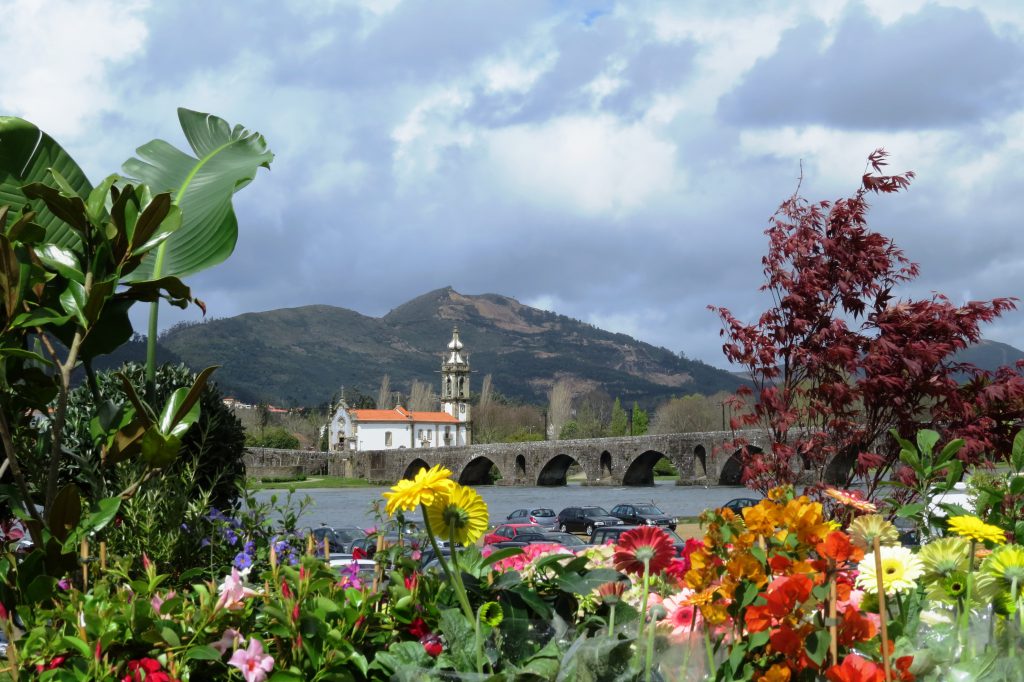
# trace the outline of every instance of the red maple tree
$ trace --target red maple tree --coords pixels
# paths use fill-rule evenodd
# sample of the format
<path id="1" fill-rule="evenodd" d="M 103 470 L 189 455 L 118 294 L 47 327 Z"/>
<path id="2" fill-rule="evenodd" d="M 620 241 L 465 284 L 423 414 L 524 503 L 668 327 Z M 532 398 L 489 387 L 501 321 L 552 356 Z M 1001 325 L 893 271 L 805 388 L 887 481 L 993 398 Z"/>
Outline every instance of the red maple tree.
<path id="1" fill-rule="evenodd" d="M 722 319 L 725 357 L 748 370 L 753 384 L 753 409 L 733 418 L 733 428 L 758 427 L 768 430 L 773 445 L 766 451 L 744 450 L 743 473 L 746 485 L 761 490 L 809 476 L 813 482 L 864 483 L 872 494 L 881 480 L 895 473 L 900 448 L 888 434 L 891 428 L 908 437 L 921 428 L 934 428 L 946 438 L 964 438 L 967 443 L 958 455 L 968 463 L 977 462 L 983 453 L 1006 453 L 1024 414 L 1024 364 L 990 373 L 955 359 L 956 352 L 981 340 L 980 326 L 1015 308 L 1016 298 L 999 298 L 956 305 L 939 293 L 926 300 L 896 300 L 893 289 L 918 275 L 918 265 L 909 261 L 891 239 L 867 228 L 868 195 L 897 193 L 908 188 L 915 174 L 885 175 L 887 153 L 880 148 L 871 154 L 859 189 L 849 198 L 811 203 L 796 193 L 782 204 L 767 227 L 769 250 L 762 260 L 766 281 L 761 290 L 770 293 L 774 303 L 753 325 L 740 322 L 728 309 L 710 306 Z"/>

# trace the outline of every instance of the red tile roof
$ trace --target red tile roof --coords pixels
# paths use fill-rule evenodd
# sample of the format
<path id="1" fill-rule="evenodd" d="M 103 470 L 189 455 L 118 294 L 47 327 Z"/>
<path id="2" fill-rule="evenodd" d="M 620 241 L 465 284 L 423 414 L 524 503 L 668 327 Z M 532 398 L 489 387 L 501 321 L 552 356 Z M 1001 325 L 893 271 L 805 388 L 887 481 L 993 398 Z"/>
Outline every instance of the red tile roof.
<path id="1" fill-rule="evenodd" d="M 414 422 L 445 423 L 459 423 L 458 419 L 444 412 L 409 412 L 400 406 L 390 410 L 368 409 L 358 409 L 349 411 L 355 421 L 364 422 Z"/>

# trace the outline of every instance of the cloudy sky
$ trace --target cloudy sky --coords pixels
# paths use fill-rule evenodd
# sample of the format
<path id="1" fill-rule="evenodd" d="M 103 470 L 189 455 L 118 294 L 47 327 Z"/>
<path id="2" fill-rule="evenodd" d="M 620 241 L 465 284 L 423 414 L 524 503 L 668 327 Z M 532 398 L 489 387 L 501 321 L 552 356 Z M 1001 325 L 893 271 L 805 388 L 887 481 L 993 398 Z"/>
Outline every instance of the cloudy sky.
<path id="1" fill-rule="evenodd" d="M 923 270 L 905 297 L 944 292 L 956 301 L 1024 293 L 1024 8 L 1019 0 L 964 2 L 807 0 L 700 2 L 357 0 L 173 0 L 0 0 L 0 38 L 6 66 L 0 84 L 0 114 L 25 116 L 59 139 L 95 181 L 118 169 L 139 145 L 157 136 L 184 147 L 174 110 L 179 106 L 206 111 L 264 134 L 276 156 L 272 169 L 236 197 L 241 237 L 231 260 L 188 281 L 214 317 L 322 302 L 377 316 L 415 296 L 449 284 L 464 294 L 500 293 L 722 366 L 718 325 L 707 304 L 724 305 L 750 320 L 766 305 L 758 293 L 766 220 L 794 187 L 803 163 L 805 196 L 836 199 L 855 190 L 868 152 L 882 146 L 891 152 L 893 170 L 915 170 L 919 177 L 908 194 L 874 201 L 872 226 L 893 238 Z M 1024 347 L 1024 312 L 989 327 L 986 336 Z"/>

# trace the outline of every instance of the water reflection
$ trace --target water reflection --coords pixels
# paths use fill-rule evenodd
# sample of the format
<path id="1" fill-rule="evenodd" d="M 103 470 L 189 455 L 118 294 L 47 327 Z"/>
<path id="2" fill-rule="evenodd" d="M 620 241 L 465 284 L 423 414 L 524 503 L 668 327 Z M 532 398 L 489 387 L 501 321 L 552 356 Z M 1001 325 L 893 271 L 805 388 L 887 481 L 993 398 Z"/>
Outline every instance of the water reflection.
<path id="1" fill-rule="evenodd" d="M 694 516 L 709 508 L 718 506 L 736 497 L 760 497 L 743 487 L 711 487 L 675 486 L 672 481 L 660 481 L 651 487 L 589 487 L 573 483 L 558 487 L 519 487 L 481 486 L 475 487 L 488 504 L 492 523 L 503 521 L 512 510 L 525 507 L 551 507 L 557 512 L 565 507 L 580 505 L 598 505 L 609 509 L 617 504 L 635 502 L 653 502 L 668 514 L 679 516 Z M 303 518 L 304 525 L 315 527 L 321 525 L 366 527 L 375 524 L 370 507 L 388 487 L 375 488 L 333 489 L 313 489 L 297 491 L 293 499 L 297 500 L 307 495 L 314 501 Z M 283 498 L 286 491 L 262 491 L 256 494 L 259 500 L 267 500 L 274 493 Z"/>

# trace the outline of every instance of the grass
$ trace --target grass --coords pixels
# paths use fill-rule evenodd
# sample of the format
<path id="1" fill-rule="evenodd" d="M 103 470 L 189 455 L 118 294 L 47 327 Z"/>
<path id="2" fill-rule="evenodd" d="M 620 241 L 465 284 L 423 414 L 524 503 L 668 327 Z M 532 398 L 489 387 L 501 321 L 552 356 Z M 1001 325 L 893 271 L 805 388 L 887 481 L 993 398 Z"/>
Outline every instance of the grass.
<path id="1" fill-rule="evenodd" d="M 288 481 L 272 480 L 264 481 L 257 479 L 247 479 L 246 486 L 252 490 L 278 489 L 285 490 L 312 489 L 317 488 L 350 488 L 373 487 L 376 485 L 362 479 L 336 476 L 322 476 Z"/>

